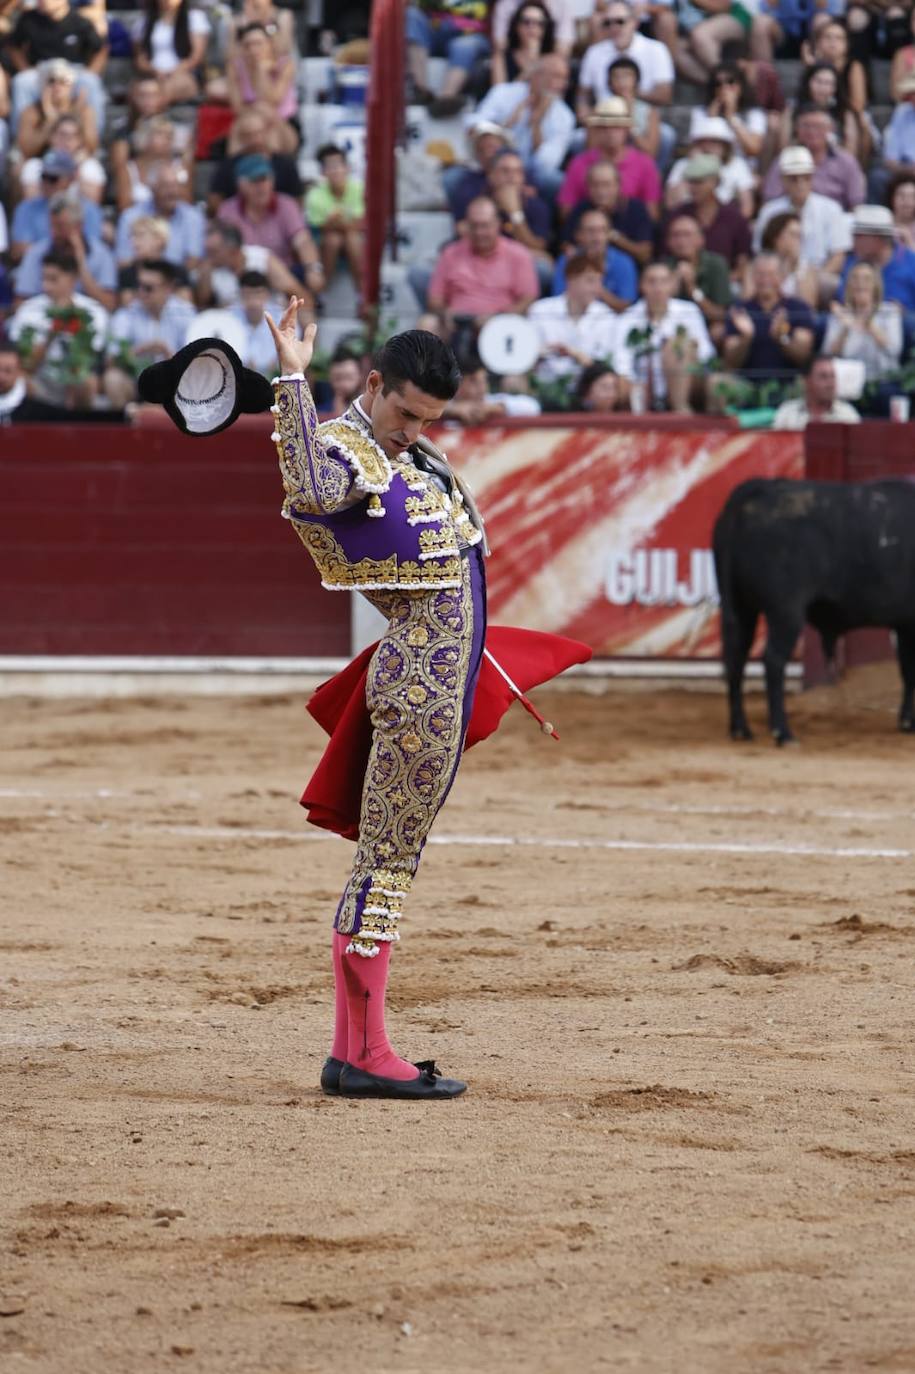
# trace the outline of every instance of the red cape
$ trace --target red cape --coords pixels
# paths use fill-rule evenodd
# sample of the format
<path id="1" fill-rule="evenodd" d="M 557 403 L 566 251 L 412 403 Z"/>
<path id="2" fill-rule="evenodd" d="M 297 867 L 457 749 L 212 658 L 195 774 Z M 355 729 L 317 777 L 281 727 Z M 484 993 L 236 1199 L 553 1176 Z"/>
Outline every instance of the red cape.
<path id="1" fill-rule="evenodd" d="M 306 707 L 331 738 L 300 800 L 311 823 L 353 840 L 357 840 L 364 778 L 372 739 L 372 727 L 365 697 L 368 664 L 378 644 L 371 644 L 337 675 L 319 686 Z M 579 641 L 541 632 L 489 625 L 485 645 L 523 693 L 551 679 L 569 667 L 589 660 L 593 650 Z M 493 664 L 484 655 L 479 674 L 465 749 L 486 738 L 497 729 L 502 717 L 516 698 Z"/>

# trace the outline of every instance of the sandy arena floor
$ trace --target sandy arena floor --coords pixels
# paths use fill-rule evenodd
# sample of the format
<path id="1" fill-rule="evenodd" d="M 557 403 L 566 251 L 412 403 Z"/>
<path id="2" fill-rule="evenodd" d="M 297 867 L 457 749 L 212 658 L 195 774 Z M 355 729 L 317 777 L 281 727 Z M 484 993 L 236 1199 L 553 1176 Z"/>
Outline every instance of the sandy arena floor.
<path id="1" fill-rule="evenodd" d="M 299 699 L 5 702 L 0 768 L 0 845 L 5 863 L 0 921 L 0 1370 L 120 1374 L 177 1368 L 209 1374 L 428 1374 L 608 1371 L 751 1374 L 915 1369 L 915 1148 L 912 1053 L 915 1024 L 915 741 L 895 733 L 896 672 L 885 666 L 792 702 L 802 748 L 728 744 L 721 696 L 672 691 L 540 696 L 564 734 L 560 746 L 542 738 L 518 709 L 498 737 L 469 755 L 422 868 L 393 970 L 391 1031 L 400 1049 L 469 1079 L 471 1092 L 453 1104 L 356 1103 L 323 1099 L 315 1086 L 330 1034 L 329 924 L 351 849 L 308 828 L 294 801 L 322 743 Z"/>

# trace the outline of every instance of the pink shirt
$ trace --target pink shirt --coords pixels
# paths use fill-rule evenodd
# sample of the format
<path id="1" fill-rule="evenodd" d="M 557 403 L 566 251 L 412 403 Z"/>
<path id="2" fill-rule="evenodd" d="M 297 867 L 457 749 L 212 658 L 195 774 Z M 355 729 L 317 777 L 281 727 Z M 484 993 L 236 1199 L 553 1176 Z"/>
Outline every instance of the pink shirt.
<path id="1" fill-rule="evenodd" d="M 290 196 L 276 192 L 273 209 L 262 220 L 255 222 L 247 217 L 239 194 L 232 196 L 221 205 L 217 213 L 218 218 L 237 227 L 241 233 L 244 243 L 261 246 L 271 251 L 287 266 L 291 266 L 296 259 L 292 246 L 292 240 L 305 226 L 303 215 L 298 203 Z"/>
<path id="2" fill-rule="evenodd" d="M 495 252 L 488 256 L 474 254 L 467 239 L 459 239 L 447 245 L 440 254 L 428 288 L 429 297 L 443 300 L 447 309 L 456 314 L 483 315 L 510 309 L 521 299 L 536 298 L 539 294 L 538 278 L 530 252 L 522 245 L 500 235 Z"/>
<path id="3" fill-rule="evenodd" d="M 620 184 L 620 191 L 623 196 L 637 198 L 648 204 L 659 204 L 661 197 L 661 179 L 656 164 L 648 155 L 633 147 L 628 147 L 616 163 Z M 586 174 L 589 167 L 604 155 L 597 149 L 588 149 L 574 157 L 568 165 L 564 180 L 557 196 L 558 204 L 565 209 L 570 209 L 587 198 Z"/>

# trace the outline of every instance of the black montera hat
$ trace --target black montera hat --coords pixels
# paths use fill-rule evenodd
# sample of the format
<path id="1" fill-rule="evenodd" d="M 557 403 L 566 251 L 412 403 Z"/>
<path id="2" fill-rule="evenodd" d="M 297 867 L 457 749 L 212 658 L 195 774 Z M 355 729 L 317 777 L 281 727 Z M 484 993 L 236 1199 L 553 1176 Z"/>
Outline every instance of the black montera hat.
<path id="1" fill-rule="evenodd" d="M 205 436 L 217 433 L 231 425 L 240 413 L 258 413 L 268 410 L 273 402 L 272 388 L 264 376 L 243 366 L 239 357 L 229 344 L 219 338 L 202 338 L 189 343 L 171 358 L 147 367 L 138 377 L 138 391 L 142 400 L 162 405 L 181 432 L 196 436 Z"/>

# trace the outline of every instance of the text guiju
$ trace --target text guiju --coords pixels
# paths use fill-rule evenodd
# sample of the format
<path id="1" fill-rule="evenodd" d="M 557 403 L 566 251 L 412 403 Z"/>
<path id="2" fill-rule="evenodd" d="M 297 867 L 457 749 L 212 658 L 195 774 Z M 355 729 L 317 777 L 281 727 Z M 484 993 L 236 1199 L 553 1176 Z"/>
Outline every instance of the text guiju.
<path id="1" fill-rule="evenodd" d="M 610 554 L 607 564 L 605 587 L 606 598 L 612 604 L 622 606 L 634 603 L 646 607 L 669 606 L 696 606 L 703 602 L 717 603 L 719 599 L 712 551 L 708 549 L 681 550 L 665 548 L 652 548 Z"/>

